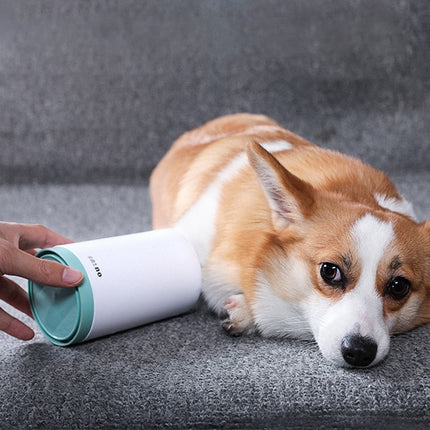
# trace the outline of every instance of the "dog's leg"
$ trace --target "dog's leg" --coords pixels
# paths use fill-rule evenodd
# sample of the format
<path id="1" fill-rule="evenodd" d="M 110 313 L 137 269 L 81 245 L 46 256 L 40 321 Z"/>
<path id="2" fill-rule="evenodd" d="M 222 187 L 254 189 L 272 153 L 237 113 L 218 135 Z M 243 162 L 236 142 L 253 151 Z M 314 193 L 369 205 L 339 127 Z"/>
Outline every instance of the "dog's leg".
<path id="1" fill-rule="evenodd" d="M 233 336 L 239 336 L 243 334 L 250 334 L 254 332 L 255 328 L 249 307 L 243 294 L 237 294 L 229 297 L 225 302 L 223 311 L 220 316 L 223 329 L 229 334 Z"/>

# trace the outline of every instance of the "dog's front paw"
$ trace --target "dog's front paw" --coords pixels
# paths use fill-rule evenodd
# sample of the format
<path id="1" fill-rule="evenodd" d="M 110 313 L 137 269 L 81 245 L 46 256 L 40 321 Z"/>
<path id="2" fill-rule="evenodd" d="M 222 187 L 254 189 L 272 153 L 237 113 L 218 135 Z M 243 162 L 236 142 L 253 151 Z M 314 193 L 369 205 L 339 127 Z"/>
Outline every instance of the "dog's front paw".
<path id="1" fill-rule="evenodd" d="M 230 335 L 235 336 L 239 336 L 243 334 L 250 334 L 254 332 L 255 328 L 249 308 L 245 298 L 243 294 L 238 294 L 229 297 L 225 302 L 223 311 L 220 316 L 223 329 Z"/>

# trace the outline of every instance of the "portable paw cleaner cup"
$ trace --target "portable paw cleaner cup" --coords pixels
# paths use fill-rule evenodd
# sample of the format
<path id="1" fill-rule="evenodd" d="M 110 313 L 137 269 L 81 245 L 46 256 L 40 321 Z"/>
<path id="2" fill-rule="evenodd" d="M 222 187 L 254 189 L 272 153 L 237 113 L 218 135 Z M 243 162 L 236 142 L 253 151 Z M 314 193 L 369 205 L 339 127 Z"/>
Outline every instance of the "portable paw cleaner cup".
<path id="1" fill-rule="evenodd" d="M 177 315 L 191 310 L 198 300 L 201 288 L 201 267 L 197 256 L 190 242 L 176 229 L 165 229 L 64 245 L 41 250 L 37 256 L 43 259 L 55 261 L 75 268 L 84 273 L 84 279 L 81 285 L 75 288 L 62 288 L 50 287 L 29 281 L 29 294 L 31 308 L 35 319 L 45 336 L 56 345 L 67 346 Z"/>

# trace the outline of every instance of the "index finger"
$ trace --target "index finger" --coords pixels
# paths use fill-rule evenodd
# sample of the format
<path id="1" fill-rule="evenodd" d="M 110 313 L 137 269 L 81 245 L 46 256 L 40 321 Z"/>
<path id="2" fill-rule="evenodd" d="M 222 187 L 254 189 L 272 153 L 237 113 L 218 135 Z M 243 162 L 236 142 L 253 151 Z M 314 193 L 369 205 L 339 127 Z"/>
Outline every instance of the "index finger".
<path id="1" fill-rule="evenodd" d="M 72 287 L 77 286 L 83 281 L 83 274 L 79 271 L 71 267 L 63 265 L 57 262 L 37 258 L 17 248 L 8 242 L 0 240 L 0 270 L 1 274 L 6 274 L 18 276 L 28 279 L 41 284 L 60 287 Z"/>
<path id="2" fill-rule="evenodd" d="M 44 248 L 62 244 L 70 243 L 74 242 L 72 240 L 55 232 L 40 224 L 17 224 L 14 226 L 19 237 L 19 243 L 18 245 L 20 249 L 40 248 Z"/>

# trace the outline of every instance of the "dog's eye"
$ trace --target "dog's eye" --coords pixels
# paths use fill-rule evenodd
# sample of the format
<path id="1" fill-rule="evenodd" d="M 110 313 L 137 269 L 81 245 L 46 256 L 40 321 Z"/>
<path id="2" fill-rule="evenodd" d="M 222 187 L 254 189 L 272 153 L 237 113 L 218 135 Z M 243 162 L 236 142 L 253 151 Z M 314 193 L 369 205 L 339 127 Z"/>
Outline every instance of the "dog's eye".
<path id="1" fill-rule="evenodd" d="M 343 278 L 342 273 L 339 267 L 336 264 L 326 262 L 321 264 L 320 273 L 320 274 L 322 278 L 327 284 L 331 285 L 338 286 L 343 284 Z"/>
<path id="2" fill-rule="evenodd" d="M 386 293 L 396 300 L 400 300 L 407 296 L 410 290 L 410 285 L 411 287 L 410 281 L 405 278 L 401 277 L 396 277 L 389 282 L 386 287 Z"/>

